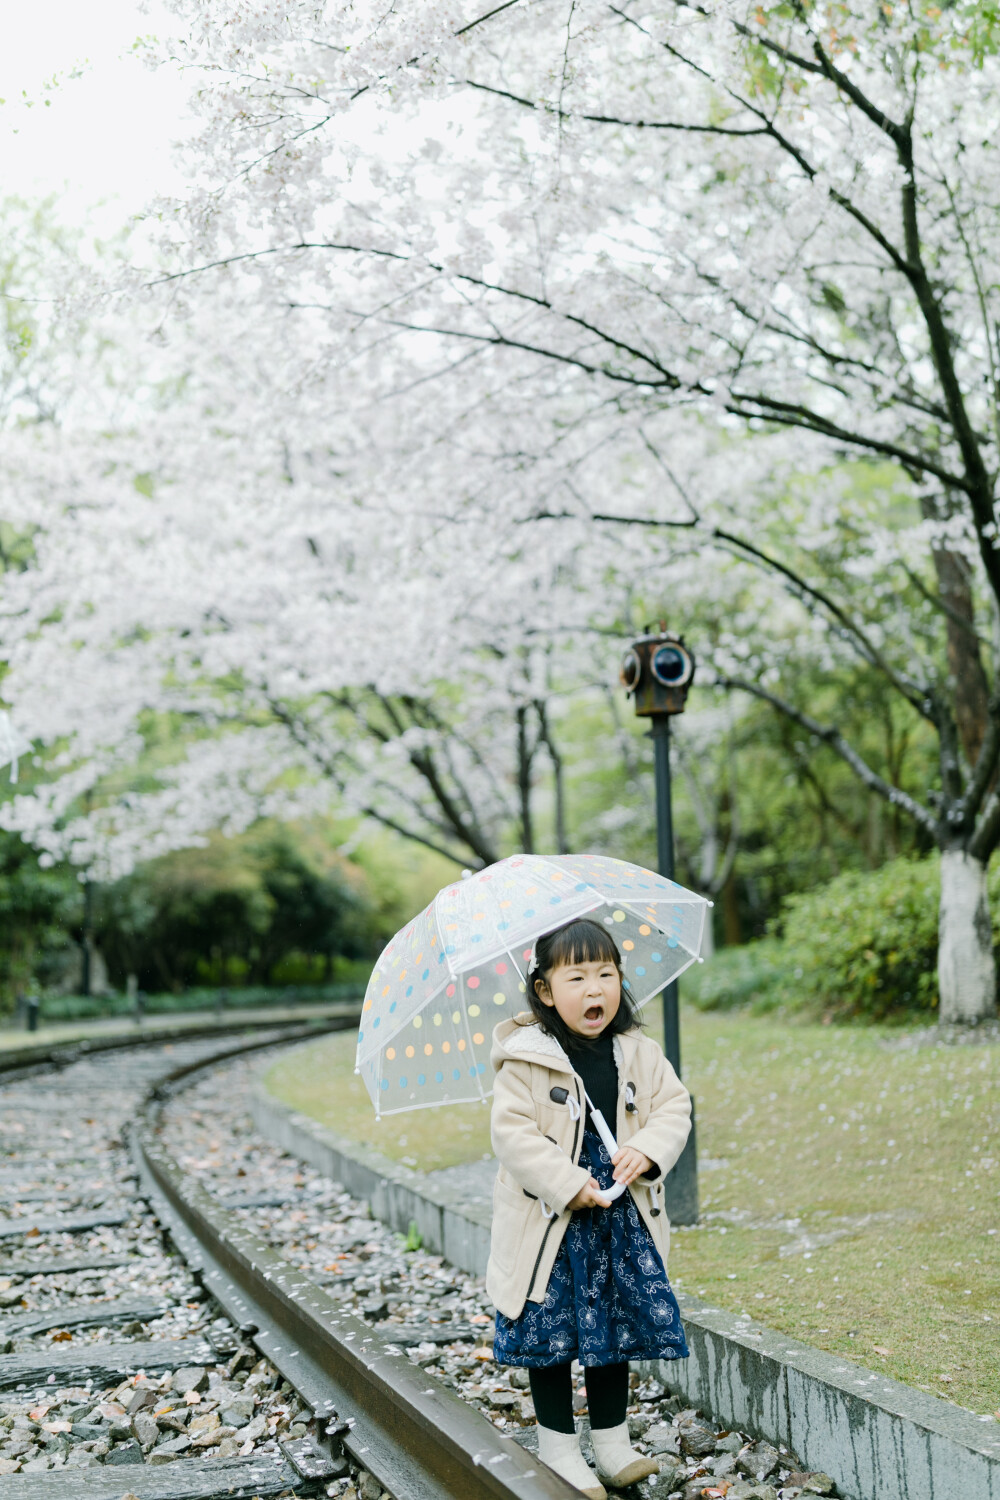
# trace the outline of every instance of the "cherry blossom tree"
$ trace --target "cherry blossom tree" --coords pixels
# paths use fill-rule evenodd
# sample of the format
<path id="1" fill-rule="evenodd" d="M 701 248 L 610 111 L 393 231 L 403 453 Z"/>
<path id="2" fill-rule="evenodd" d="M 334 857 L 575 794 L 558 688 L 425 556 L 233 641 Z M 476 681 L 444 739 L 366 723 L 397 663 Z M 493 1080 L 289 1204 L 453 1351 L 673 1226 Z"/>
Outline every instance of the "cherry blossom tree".
<path id="1" fill-rule="evenodd" d="M 764 699 L 842 757 L 869 789 L 901 809 L 942 850 L 941 1019 L 972 1022 L 994 1012 L 996 984 L 986 909 L 985 867 L 1000 838 L 1000 699 L 992 657 L 1000 588 L 995 515 L 997 453 L 997 25 L 991 7 L 822 3 L 664 5 L 546 0 L 479 8 L 414 0 L 397 6 L 174 0 L 181 32 L 171 47 L 199 77 L 205 131 L 195 149 L 198 190 L 167 220 L 179 278 L 207 280 L 207 265 L 250 267 L 265 301 L 322 312 L 332 345 L 399 347 L 401 336 L 442 341 L 485 392 L 504 388 L 533 359 L 593 414 L 612 409 L 633 435 L 642 424 L 665 469 L 661 483 L 630 509 L 614 494 L 595 505 L 575 475 L 537 467 L 506 506 L 528 516 L 587 516 L 607 527 L 681 528 L 761 570 L 830 635 L 830 651 L 855 653 L 938 739 L 938 783 L 914 797 L 882 778 L 837 728 L 786 694 L 773 657 L 754 674 L 721 670 L 720 680 Z M 761 545 L 758 501 L 732 472 L 721 516 L 710 495 L 672 484 L 673 416 L 700 410 L 721 428 L 784 437 L 783 477 L 811 475 L 817 492 L 774 545 Z M 881 490 L 881 504 L 855 506 L 857 561 L 826 475 L 847 460 Z"/>
<path id="2" fill-rule="evenodd" d="M 560 674 L 559 631 L 590 628 L 571 575 L 577 544 L 560 533 L 560 553 L 531 553 L 517 529 L 506 541 L 483 529 L 479 510 L 463 521 L 462 504 L 425 506 L 413 491 L 371 504 L 374 448 L 395 460 L 392 431 L 399 415 L 329 414 L 330 379 L 315 390 L 297 371 L 303 340 L 297 332 L 283 371 L 281 333 L 269 326 L 256 342 L 235 336 L 240 310 L 214 302 L 187 325 L 176 307 L 170 334 L 159 332 L 160 304 L 138 322 L 132 305 L 105 318 L 105 401 L 75 398 L 76 371 L 68 367 L 59 429 L 28 427 L 8 435 L 3 457 L 10 523 L 33 534 L 30 568 L 4 581 L 6 696 L 35 740 L 50 747 L 45 781 L 7 804 L 2 816 L 53 860 L 63 857 L 105 879 L 219 826 L 233 833 L 260 816 L 297 817 L 336 805 L 466 863 L 497 859 L 513 826 L 520 846 L 531 848 L 539 777 L 553 779 L 555 843 L 566 843 L 562 758 L 549 704 Z M 426 486 L 449 483 L 454 474 L 430 444 L 422 472 Z"/>
<path id="3" fill-rule="evenodd" d="M 181 837 L 212 809 L 240 819 L 267 800 L 337 795 L 462 857 L 489 858 L 512 821 L 530 843 L 532 772 L 561 765 L 546 695 L 581 642 L 608 644 L 647 599 L 705 623 L 704 663 L 719 683 L 770 704 L 942 849 L 941 1018 L 971 1022 L 992 1012 L 996 987 L 985 902 L 985 867 L 1000 836 L 1000 700 L 994 668 L 1000 577 L 995 546 L 997 225 L 990 142 L 997 108 L 995 22 L 977 7 L 667 5 L 540 0 L 477 10 L 414 1 L 398 6 L 177 0 L 177 51 L 196 78 L 205 122 L 185 203 L 160 206 L 132 281 L 140 333 L 120 333 L 112 386 L 68 393 L 73 419 L 42 451 L 22 432 L 6 460 L 17 525 L 38 528 L 30 580 L 7 580 L 12 702 L 32 734 L 55 747 L 51 789 L 13 813 L 40 838 L 127 842 Z M 938 746 L 936 776 L 907 786 L 798 686 L 858 661 Z M 156 767 L 155 786 L 81 804 L 150 753 L 157 714 L 193 727 L 183 763 Z M 150 812 L 124 818 L 124 797 Z"/>

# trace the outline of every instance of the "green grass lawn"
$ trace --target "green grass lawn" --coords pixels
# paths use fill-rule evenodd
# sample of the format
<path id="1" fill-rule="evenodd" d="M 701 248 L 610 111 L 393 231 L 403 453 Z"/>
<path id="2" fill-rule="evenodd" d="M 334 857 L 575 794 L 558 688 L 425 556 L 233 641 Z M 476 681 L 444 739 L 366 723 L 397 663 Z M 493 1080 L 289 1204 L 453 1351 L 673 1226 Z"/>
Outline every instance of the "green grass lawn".
<path id="1" fill-rule="evenodd" d="M 333 1034 L 315 1043 L 286 1053 L 266 1074 L 265 1084 L 277 1097 L 299 1110 L 402 1163 L 428 1171 L 467 1162 L 491 1154 L 488 1107 L 480 1103 L 439 1107 L 387 1116 L 377 1122 L 371 1102 L 361 1078 L 354 1073 L 356 1032 Z"/>
<path id="2" fill-rule="evenodd" d="M 674 1284 L 727 1309 L 748 1312 L 763 1324 L 984 1413 L 1000 1413 L 1000 1045 L 914 1045 L 920 1033 L 897 1027 L 838 1027 L 685 1008 L 681 1017 L 684 1078 L 696 1096 L 702 1218 L 698 1227 L 676 1229 L 669 1267 Z M 270 1070 L 267 1084 L 279 1098 L 399 1160 L 429 1169 L 472 1159 L 489 1150 L 488 1111 L 478 1104 L 387 1117 L 377 1124 L 361 1080 L 353 1076 L 354 1037 L 341 1033 L 289 1054 Z"/>

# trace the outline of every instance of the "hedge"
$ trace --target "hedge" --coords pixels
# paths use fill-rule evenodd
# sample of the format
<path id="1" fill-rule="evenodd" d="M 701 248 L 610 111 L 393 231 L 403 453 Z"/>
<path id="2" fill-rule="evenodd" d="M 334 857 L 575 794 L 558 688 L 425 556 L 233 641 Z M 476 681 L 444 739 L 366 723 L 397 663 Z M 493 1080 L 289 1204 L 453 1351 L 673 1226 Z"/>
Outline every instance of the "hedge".
<path id="1" fill-rule="evenodd" d="M 837 1020 L 882 1021 L 934 1014 L 938 1005 L 937 979 L 939 856 L 922 859 L 897 858 L 873 872 L 848 872 L 814 890 L 787 898 L 770 936 L 743 949 L 725 950 L 705 965 L 705 974 L 691 998 L 703 1010 L 745 1005 L 756 1011 L 783 1009 L 820 1015 Z M 1000 892 L 1000 868 L 989 871 L 988 884 L 991 910 L 996 911 Z M 716 963 L 719 971 L 714 981 L 710 971 Z M 995 949 L 1000 934 L 994 921 Z"/>
<path id="2" fill-rule="evenodd" d="M 365 991 L 364 983 L 349 982 L 324 985 L 191 989 L 178 994 L 168 992 L 148 995 L 143 1001 L 146 1015 L 210 1011 L 218 1008 L 251 1009 L 256 1007 L 361 1000 Z M 134 1003 L 124 994 L 118 992 L 101 996 L 43 996 L 40 1001 L 40 1018 L 46 1021 L 68 1021 L 130 1015 L 134 1013 Z"/>

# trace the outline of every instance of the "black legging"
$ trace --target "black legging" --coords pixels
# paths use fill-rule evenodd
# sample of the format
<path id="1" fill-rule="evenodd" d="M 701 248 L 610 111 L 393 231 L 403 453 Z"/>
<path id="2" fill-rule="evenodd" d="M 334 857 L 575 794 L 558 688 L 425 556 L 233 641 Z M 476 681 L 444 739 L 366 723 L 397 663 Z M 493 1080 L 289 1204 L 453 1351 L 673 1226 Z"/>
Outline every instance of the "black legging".
<path id="1" fill-rule="evenodd" d="M 551 1430 L 569 1434 L 575 1432 L 572 1398 L 571 1365 L 567 1363 L 543 1368 L 529 1368 L 530 1387 L 538 1423 Z M 584 1368 L 590 1426 L 599 1429 L 616 1427 L 626 1419 L 629 1383 L 629 1367 L 627 1361 L 615 1364 Z"/>

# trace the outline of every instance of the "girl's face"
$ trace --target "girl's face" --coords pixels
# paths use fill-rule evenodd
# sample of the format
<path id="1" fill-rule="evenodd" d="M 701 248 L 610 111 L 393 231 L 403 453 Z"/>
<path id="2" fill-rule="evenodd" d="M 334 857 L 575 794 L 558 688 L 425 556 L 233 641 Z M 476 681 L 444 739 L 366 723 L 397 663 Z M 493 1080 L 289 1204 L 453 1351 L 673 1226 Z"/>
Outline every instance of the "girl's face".
<path id="1" fill-rule="evenodd" d="M 536 983 L 537 994 L 544 1004 L 554 1008 L 570 1031 L 585 1037 L 594 1037 L 600 1034 L 617 1014 L 621 1001 L 621 987 L 618 969 L 612 960 L 598 960 L 558 966 Z"/>

